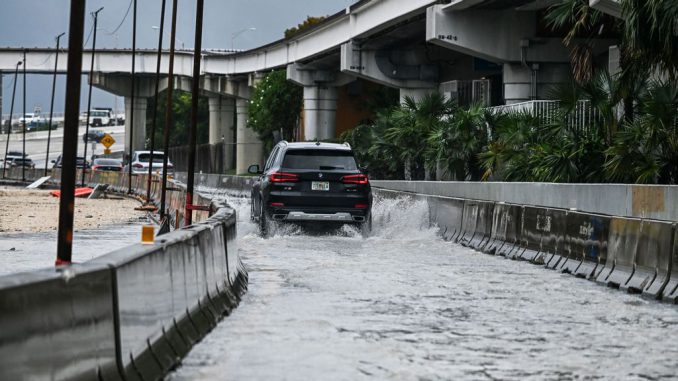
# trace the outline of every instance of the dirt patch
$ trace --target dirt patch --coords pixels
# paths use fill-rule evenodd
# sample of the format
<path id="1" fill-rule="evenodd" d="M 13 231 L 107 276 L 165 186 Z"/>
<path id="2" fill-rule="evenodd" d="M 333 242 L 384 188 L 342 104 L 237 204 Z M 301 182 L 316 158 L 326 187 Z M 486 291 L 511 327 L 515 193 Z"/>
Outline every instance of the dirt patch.
<path id="1" fill-rule="evenodd" d="M 28 190 L 20 188 L 0 187 L 0 233 L 11 233 L 40 232 L 58 229 L 59 199 L 50 195 L 48 190 Z M 136 221 L 147 213 L 133 210 L 140 204 L 136 201 L 128 198 L 116 199 L 88 199 L 76 198 L 74 216 L 74 228 L 78 230 L 99 228 L 106 225 Z"/>

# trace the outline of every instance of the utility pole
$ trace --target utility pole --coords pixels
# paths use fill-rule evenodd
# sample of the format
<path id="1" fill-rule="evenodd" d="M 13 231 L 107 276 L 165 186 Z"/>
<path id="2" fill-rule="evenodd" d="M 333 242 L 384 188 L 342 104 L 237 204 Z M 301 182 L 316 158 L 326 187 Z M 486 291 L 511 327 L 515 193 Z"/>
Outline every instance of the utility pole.
<path id="1" fill-rule="evenodd" d="M 12 122 L 16 89 L 17 82 L 18 78 L 18 74 L 19 66 L 22 66 L 23 61 L 19 61 L 16 65 L 14 77 L 14 80 L 12 96 L 10 110 L 9 121 L 7 136 L 5 153 L 3 163 L 3 176 L 2 174 L 3 180 L 6 176 L 7 160 L 9 142 L 11 134 Z"/>
<path id="2" fill-rule="evenodd" d="M 194 208 L 193 202 L 194 182 L 195 167 L 197 124 L 197 115 L 198 111 L 201 52 L 204 0 L 197 0 L 196 19 L 193 69 L 192 88 L 191 119 L 191 123 L 189 131 L 189 147 L 188 170 L 187 184 L 186 203 L 184 217 L 184 226 L 192 225 L 192 211 Z"/>
<path id="3" fill-rule="evenodd" d="M 85 13 L 85 0 L 71 0 L 69 24 L 69 41 L 67 71 L 66 96 L 61 178 L 61 192 L 60 199 L 57 256 L 55 266 L 71 264 L 72 252 L 74 205 L 74 195 L 76 180 L 76 167 L 77 145 L 79 122 L 79 111 L 81 80 L 84 29 Z"/>
<path id="4" fill-rule="evenodd" d="M 132 54 L 131 87 L 131 100 L 130 123 L 129 136 L 128 159 L 127 163 L 128 171 L 128 193 L 132 194 L 132 156 L 134 148 L 133 146 L 134 140 L 134 124 L 135 120 L 134 116 L 136 88 L 135 77 L 135 68 L 136 46 L 137 11 L 137 0 L 133 0 L 133 22 L 132 45 Z M 149 166 L 152 166 L 153 158 L 151 157 L 149 162 Z"/>
<path id="5" fill-rule="evenodd" d="M 53 76 L 53 80 L 51 98 L 50 114 L 49 118 L 48 127 L 48 135 L 46 156 L 45 163 L 44 176 L 47 176 L 49 161 L 49 156 L 52 126 L 54 105 L 55 91 L 57 75 L 58 65 L 58 60 L 60 45 L 60 38 L 66 33 L 60 33 L 56 38 L 56 43 L 55 64 Z"/>
<path id="6" fill-rule="evenodd" d="M 167 175 L 169 135 L 169 130 L 172 123 L 172 113 L 174 74 L 174 63 L 175 41 L 176 34 L 177 0 L 173 0 L 171 26 L 170 52 L 169 63 L 167 98 L 167 103 L 166 107 L 164 131 L 164 145 L 163 166 L 160 211 L 161 226 L 157 234 L 163 234 L 169 232 L 169 222 L 165 212 L 167 184 Z"/>
<path id="7" fill-rule="evenodd" d="M 26 115 L 26 56 L 27 49 L 24 49 L 23 52 L 23 129 L 22 133 L 23 137 L 22 148 L 22 160 L 21 164 L 22 168 L 22 181 L 26 182 L 25 173 L 26 146 L 26 124 L 27 120 Z"/>
<path id="8" fill-rule="evenodd" d="M 83 169 L 82 167 L 81 186 L 84 187 L 85 185 L 85 178 L 87 167 L 87 155 L 88 137 L 90 121 L 91 110 L 92 84 L 93 71 L 95 58 L 96 44 L 97 29 L 98 19 L 98 13 L 104 9 L 104 7 L 100 7 L 97 11 L 91 13 L 94 19 L 93 34 L 93 40 L 91 52 L 91 62 L 89 76 L 89 84 L 88 95 L 87 112 L 86 127 L 84 140 Z"/>
<path id="9" fill-rule="evenodd" d="M 162 0 L 161 7 L 161 15 L 159 31 L 158 44 L 157 58 L 155 82 L 155 100 L 152 121 L 152 125 L 150 145 L 150 153 L 151 161 L 149 165 L 149 169 L 147 183 L 147 187 L 146 204 L 150 203 L 151 186 L 152 184 L 153 158 L 155 146 L 155 137 L 157 121 L 158 107 L 158 98 L 159 90 L 160 72 L 162 52 L 165 12 L 166 4 L 166 0 Z M 163 153 L 167 155 L 167 152 Z"/>

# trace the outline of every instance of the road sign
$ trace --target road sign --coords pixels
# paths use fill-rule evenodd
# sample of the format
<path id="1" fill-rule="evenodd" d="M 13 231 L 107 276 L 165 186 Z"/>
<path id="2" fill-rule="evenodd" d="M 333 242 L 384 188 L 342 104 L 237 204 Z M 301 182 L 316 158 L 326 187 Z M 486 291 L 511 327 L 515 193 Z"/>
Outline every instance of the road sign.
<path id="1" fill-rule="evenodd" d="M 113 151 L 107 148 L 105 149 L 104 150 L 104 154 L 106 155 L 110 155 L 112 152 Z"/>
<path id="2" fill-rule="evenodd" d="M 114 138 L 109 134 L 105 134 L 105 135 L 100 141 L 100 143 L 104 145 L 107 149 L 109 148 L 116 142 Z"/>

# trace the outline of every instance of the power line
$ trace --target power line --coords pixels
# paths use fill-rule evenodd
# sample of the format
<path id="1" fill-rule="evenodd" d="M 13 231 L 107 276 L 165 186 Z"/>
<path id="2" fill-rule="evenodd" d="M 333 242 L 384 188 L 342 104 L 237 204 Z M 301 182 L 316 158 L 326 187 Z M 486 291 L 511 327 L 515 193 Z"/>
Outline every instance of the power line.
<path id="1" fill-rule="evenodd" d="M 121 27 L 125 21 L 128 16 L 133 3 L 133 0 L 130 0 L 127 10 L 123 18 L 119 24 L 112 32 L 106 34 L 111 35 L 112 35 L 116 33 Z"/>

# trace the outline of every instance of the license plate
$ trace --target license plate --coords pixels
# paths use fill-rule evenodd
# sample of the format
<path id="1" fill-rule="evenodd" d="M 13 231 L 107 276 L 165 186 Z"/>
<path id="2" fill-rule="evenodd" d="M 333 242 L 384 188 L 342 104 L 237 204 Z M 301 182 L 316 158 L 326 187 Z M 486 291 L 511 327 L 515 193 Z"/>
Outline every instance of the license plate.
<path id="1" fill-rule="evenodd" d="M 315 191 L 329 191 L 329 182 L 317 182 L 313 181 L 311 185 L 312 185 L 312 190 Z"/>

